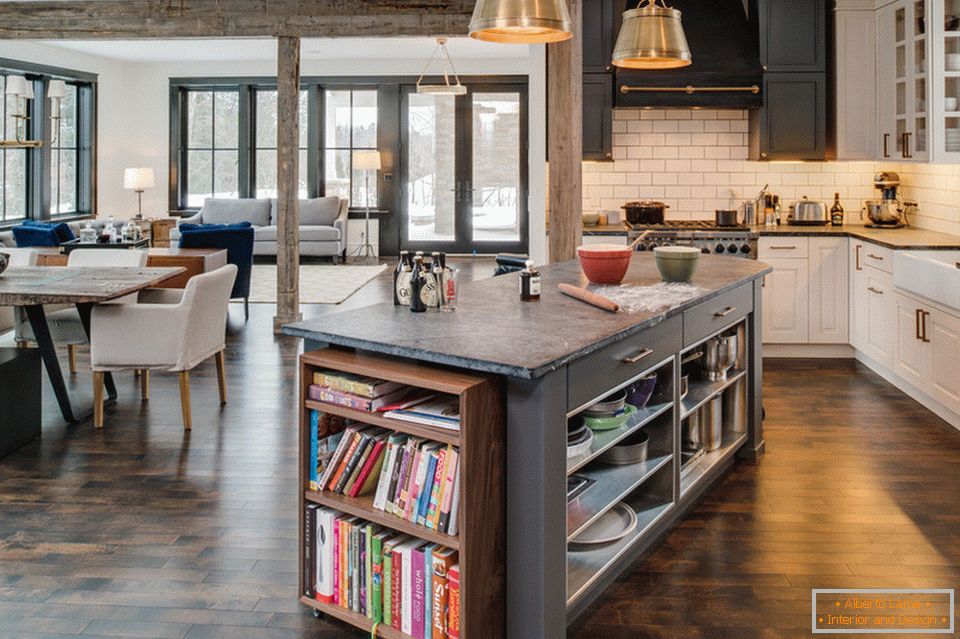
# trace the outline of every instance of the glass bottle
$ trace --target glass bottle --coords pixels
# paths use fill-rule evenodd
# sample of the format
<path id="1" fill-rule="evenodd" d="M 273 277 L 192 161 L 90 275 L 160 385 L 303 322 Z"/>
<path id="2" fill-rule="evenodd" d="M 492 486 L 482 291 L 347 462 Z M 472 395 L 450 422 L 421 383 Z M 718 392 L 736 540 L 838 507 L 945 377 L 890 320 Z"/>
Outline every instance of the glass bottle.
<path id="1" fill-rule="evenodd" d="M 835 199 L 830 211 L 831 217 L 831 224 L 834 226 L 842 226 L 844 222 L 844 210 L 840 202 L 839 193 L 835 193 Z"/>

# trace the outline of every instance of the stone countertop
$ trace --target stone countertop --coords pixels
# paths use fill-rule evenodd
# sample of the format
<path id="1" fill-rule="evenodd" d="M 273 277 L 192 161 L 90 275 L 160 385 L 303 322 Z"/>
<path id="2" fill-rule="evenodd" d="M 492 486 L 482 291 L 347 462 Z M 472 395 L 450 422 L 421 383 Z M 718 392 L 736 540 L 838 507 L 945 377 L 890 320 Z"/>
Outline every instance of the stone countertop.
<path id="1" fill-rule="evenodd" d="M 539 302 L 520 302 L 517 273 L 464 284 L 456 312 L 445 313 L 431 310 L 423 314 L 414 314 L 407 308 L 384 303 L 284 326 L 283 333 L 316 341 L 479 371 L 529 379 L 541 376 L 603 347 L 641 331 L 702 302 L 771 272 L 768 266 L 753 260 L 704 255 L 692 283 L 705 290 L 703 294 L 684 303 L 655 312 L 609 313 L 564 295 L 557 289 L 560 282 L 583 286 L 587 283 L 576 259 L 542 268 L 542 295 Z M 635 254 L 623 283 L 644 286 L 659 283 L 661 279 L 651 255 Z"/>
<path id="2" fill-rule="evenodd" d="M 842 226 L 799 226 L 783 225 L 772 227 L 758 225 L 749 227 L 761 236 L 843 236 L 859 238 L 895 250 L 937 250 L 960 249 L 960 236 L 912 227 L 896 229 L 872 229 L 859 224 L 846 224 Z"/>

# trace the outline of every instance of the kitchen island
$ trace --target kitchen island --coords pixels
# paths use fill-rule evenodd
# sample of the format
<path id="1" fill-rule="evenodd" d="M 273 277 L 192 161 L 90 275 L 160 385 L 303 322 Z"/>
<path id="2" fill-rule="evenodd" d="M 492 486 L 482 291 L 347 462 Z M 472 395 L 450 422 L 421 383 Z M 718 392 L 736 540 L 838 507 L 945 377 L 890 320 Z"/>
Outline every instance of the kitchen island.
<path id="1" fill-rule="evenodd" d="M 760 321 L 762 278 L 771 269 L 757 261 L 704 255 L 692 284 L 698 288 L 686 301 L 651 311 L 609 313 L 559 294 L 558 283 L 586 284 L 576 260 L 543 268 L 541 301 L 520 302 L 517 274 L 474 282 L 463 287 L 457 312 L 416 314 L 390 304 L 376 305 L 287 326 L 283 332 L 306 339 L 305 353 L 326 349 L 339 354 L 348 349 L 406 367 L 411 361 L 454 377 L 479 374 L 492 380 L 500 391 L 501 409 L 487 412 L 504 418 L 503 460 L 489 464 L 503 477 L 493 477 L 489 489 L 491 518 L 503 510 L 505 554 L 500 575 L 506 575 L 502 599 L 491 604 L 505 606 L 505 637 L 554 639 L 565 635 L 566 626 L 669 527 L 739 457 L 755 462 L 763 453 Z M 596 401 L 656 373 L 656 396 L 623 426 L 612 431 L 597 431 L 589 452 L 579 458 L 567 459 L 566 438 L 568 423 Z M 734 334 L 742 348 L 725 379 L 689 381 L 689 392 L 681 394 L 681 366 L 713 337 Z M 722 442 L 687 464 L 681 445 L 683 426 L 706 405 L 723 397 Z M 567 542 L 619 504 L 635 513 L 636 527 L 613 544 L 572 546 Z M 650 448 L 645 462 L 612 467 L 598 460 L 605 450 L 645 428 Z M 661 281 L 651 254 L 636 254 L 624 281 L 625 285 L 650 286 Z M 576 474 L 590 486 L 567 506 L 567 479 Z M 470 599 L 470 574 L 463 573 L 463 597 Z M 464 627 L 465 637 L 481 636 Z M 414 379 L 414 371 L 401 376 Z"/>

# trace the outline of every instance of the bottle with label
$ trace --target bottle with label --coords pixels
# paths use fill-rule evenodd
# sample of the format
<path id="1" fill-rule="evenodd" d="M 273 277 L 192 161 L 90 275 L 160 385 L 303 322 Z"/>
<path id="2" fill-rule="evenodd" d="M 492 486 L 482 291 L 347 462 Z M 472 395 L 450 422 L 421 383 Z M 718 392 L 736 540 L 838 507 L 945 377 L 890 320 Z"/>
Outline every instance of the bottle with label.
<path id="1" fill-rule="evenodd" d="M 409 306 L 412 295 L 412 283 L 413 261 L 409 252 L 403 252 L 401 256 L 402 263 L 397 266 L 400 270 L 397 276 L 395 287 L 395 294 L 398 305 Z"/>
<path id="2" fill-rule="evenodd" d="M 400 277 L 406 267 L 409 255 L 409 251 L 400 251 L 399 259 L 393 274 L 393 295 L 394 305 L 397 306 L 402 305 L 401 298 L 399 294 L 399 285 Z"/>
<path id="3" fill-rule="evenodd" d="M 442 308 L 444 303 L 445 255 L 439 252 L 432 252 L 433 261 L 431 269 L 433 283 L 435 287 L 434 306 L 438 308 Z"/>
<path id="4" fill-rule="evenodd" d="M 540 299 L 541 287 L 541 277 L 539 271 L 535 270 L 532 260 L 526 260 L 524 269 L 520 274 L 520 295 L 522 301 L 537 301 Z"/>
<path id="5" fill-rule="evenodd" d="M 830 211 L 831 219 L 831 224 L 834 226 L 842 226 L 844 222 L 844 210 L 840 202 L 839 193 L 835 193 L 835 199 Z"/>
<path id="6" fill-rule="evenodd" d="M 781 217 L 782 211 L 779 196 L 774 195 L 774 210 L 776 225 L 781 225 Z"/>
<path id="7" fill-rule="evenodd" d="M 410 311 L 417 313 L 425 312 L 427 308 L 423 298 L 424 289 L 426 285 L 429 275 L 425 270 L 422 255 L 417 254 L 414 258 L 414 263 L 411 275 Z"/>

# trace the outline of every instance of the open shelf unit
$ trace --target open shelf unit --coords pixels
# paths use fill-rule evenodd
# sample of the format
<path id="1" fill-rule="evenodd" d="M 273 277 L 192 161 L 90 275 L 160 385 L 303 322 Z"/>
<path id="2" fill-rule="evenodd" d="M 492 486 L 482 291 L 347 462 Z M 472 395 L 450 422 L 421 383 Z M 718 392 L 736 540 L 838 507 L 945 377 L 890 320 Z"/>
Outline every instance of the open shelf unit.
<path id="1" fill-rule="evenodd" d="M 747 404 L 750 369 L 748 317 L 732 321 L 722 328 L 684 346 L 659 368 L 657 396 L 659 401 L 646 407 L 620 429 L 595 433 L 590 453 L 567 461 L 568 474 L 593 481 L 567 504 L 567 529 L 568 535 L 566 587 L 568 622 L 581 613 L 589 603 L 679 515 L 697 490 L 724 468 L 747 441 Z M 680 455 L 684 423 L 715 398 L 722 398 L 723 411 L 721 444 L 718 449 L 706 452 L 683 469 Z M 593 546 L 576 545 L 568 541 L 599 519 L 602 515 L 623 501 L 637 514 L 637 526 L 624 537 L 612 543 Z M 693 353 L 704 350 L 705 343 L 720 335 L 735 332 L 738 337 L 738 356 L 723 380 L 701 379 Z M 608 449 L 642 428 L 649 435 L 648 458 L 644 463 L 625 466 L 605 465 L 600 457 Z M 687 392 L 681 399 L 678 385 L 683 373 L 691 374 Z"/>
<path id="2" fill-rule="evenodd" d="M 502 384 L 497 378 L 468 374 L 454 369 L 412 363 L 404 360 L 334 348 L 328 348 L 303 354 L 300 359 L 300 469 L 299 478 L 300 562 L 300 602 L 368 632 L 372 632 L 373 622 L 365 616 L 339 606 L 320 602 L 307 596 L 309 576 L 304 570 L 304 518 L 307 504 L 314 503 L 366 520 L 392 530 L 457 550 L 460 569 L 461 638 L 503 636 L 505 620 L 504 594 L 505 554 L 505 451 L 504 447 L 505 421 Z M 372 494 L 353 498 L 328 491 L 309 490 L 311 410 L 337 415 L 353 421 L 378 426 L 417 437 L 453 445 L 459 448 L 460 500 L 457 535 L 450 535 L 408 521 L 373 507 Z M 459 397 L 461 429 L 451 430 L 386 418 L 381 415 L 315 401 L 308 398 L 308 390 L 317 368 L 380 378 Z M 382 624 L 376 630 L 377 636 L 389 639 L 407 639 L 408 635 Z"/>

